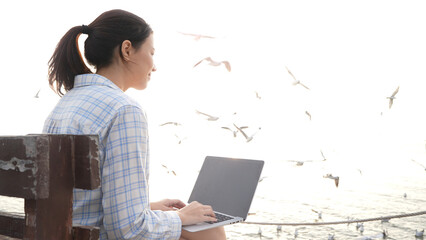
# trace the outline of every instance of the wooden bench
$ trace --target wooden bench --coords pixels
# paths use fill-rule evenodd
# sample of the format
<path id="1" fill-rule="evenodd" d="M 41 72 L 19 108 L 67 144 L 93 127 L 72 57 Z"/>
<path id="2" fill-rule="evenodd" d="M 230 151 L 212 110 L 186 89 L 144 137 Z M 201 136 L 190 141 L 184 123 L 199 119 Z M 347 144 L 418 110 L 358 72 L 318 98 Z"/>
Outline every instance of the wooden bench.
<path id="1" fill-rule="evenodd" d="M 87 226 L 72 226 L 72 214 L 73 188 L 90 189 L 97 189 L 100 185 L 98 137 L 91 135 L 54 135 L 39 134 L 35 135 L 15 136 L 0 136 L 0 195 L 21 198 L 25 198 L 25 215 L 20 215 L 0 212 L 0 239 L 14 239 L 61 240 L 82 239 L 86 240 L 99 239 L 99 228 Z"/>

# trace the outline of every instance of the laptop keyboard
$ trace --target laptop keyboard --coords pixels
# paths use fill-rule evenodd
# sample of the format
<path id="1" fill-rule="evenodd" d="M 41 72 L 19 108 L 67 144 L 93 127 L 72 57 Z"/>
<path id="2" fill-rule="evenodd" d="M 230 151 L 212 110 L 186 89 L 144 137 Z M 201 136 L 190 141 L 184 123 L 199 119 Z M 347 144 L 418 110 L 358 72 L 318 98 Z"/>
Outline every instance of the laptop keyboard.
<path id="1" fill-rule="evenodd" d="M 234 218 L 226 215 L 220 214 L 222 213 L 215 212 L 215 214 L 217 221 L 215 222 L 211 221 L 207 221 L 207 223 L 211 224 L 220 222 L 228 220 Z"/>

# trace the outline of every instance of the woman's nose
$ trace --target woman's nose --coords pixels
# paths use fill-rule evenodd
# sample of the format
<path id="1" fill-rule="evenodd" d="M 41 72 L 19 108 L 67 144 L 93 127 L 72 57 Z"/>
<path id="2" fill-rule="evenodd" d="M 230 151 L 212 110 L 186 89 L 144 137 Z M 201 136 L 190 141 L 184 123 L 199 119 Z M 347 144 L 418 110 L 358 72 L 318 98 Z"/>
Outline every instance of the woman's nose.
<path id="1" fill-rule="evenodd" d="M 152 72 L 155 72 L 157 69 L 155 64 L 154 63 L 152 70 Z"/>

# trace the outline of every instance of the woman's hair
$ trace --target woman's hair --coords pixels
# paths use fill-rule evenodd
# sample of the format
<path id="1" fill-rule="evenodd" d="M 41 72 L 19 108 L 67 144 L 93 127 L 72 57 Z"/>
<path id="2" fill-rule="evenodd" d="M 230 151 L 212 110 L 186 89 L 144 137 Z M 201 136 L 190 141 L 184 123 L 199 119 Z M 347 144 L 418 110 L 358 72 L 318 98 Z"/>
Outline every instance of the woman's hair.
<path id="1" fill-rule="evenodd" d="M 92 73 L 84 62 L 78 47 L 78 39 L 81 33 L 88 34 L 84 45 L 85 57 L 89 63 L 97 69 L 107 66 L 112 63 L 114 49 L 120 45 L 119 51 L 120 57 L 123 57 L 121 51 L 121 44 L 126 40 L 132 41 L 132 47 L 139 48 L 152 32 L 151 28 L 143 19 L 132 13 L 122 10 L 111 10 L 103 13 L 87 26 L 83 25 L 71 28 L 62 38 L 59 42 L 48 64 L 48 78 L 51 88 L 55 90 L 58 95 L 63 96 L 62 88 L 67 92 L 73 88 L 74 84 L 74 77 L 79 74 Z"/>

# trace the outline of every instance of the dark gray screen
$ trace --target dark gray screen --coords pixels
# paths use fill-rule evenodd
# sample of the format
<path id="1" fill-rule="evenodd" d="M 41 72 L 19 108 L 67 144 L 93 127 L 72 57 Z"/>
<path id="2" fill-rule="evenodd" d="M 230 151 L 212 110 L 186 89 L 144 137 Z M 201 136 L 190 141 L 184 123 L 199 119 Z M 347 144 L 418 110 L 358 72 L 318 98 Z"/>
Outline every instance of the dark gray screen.
<path id="1" fill-rule="evenodd" d="M 203 204 L 212 206 L 213 210 L 240 217 L 246 219 L 261 173 L 265 161 L 242 159 L 228 158 L 207 156 L 204 162 L 188 202 L 197 201 Z"/>

